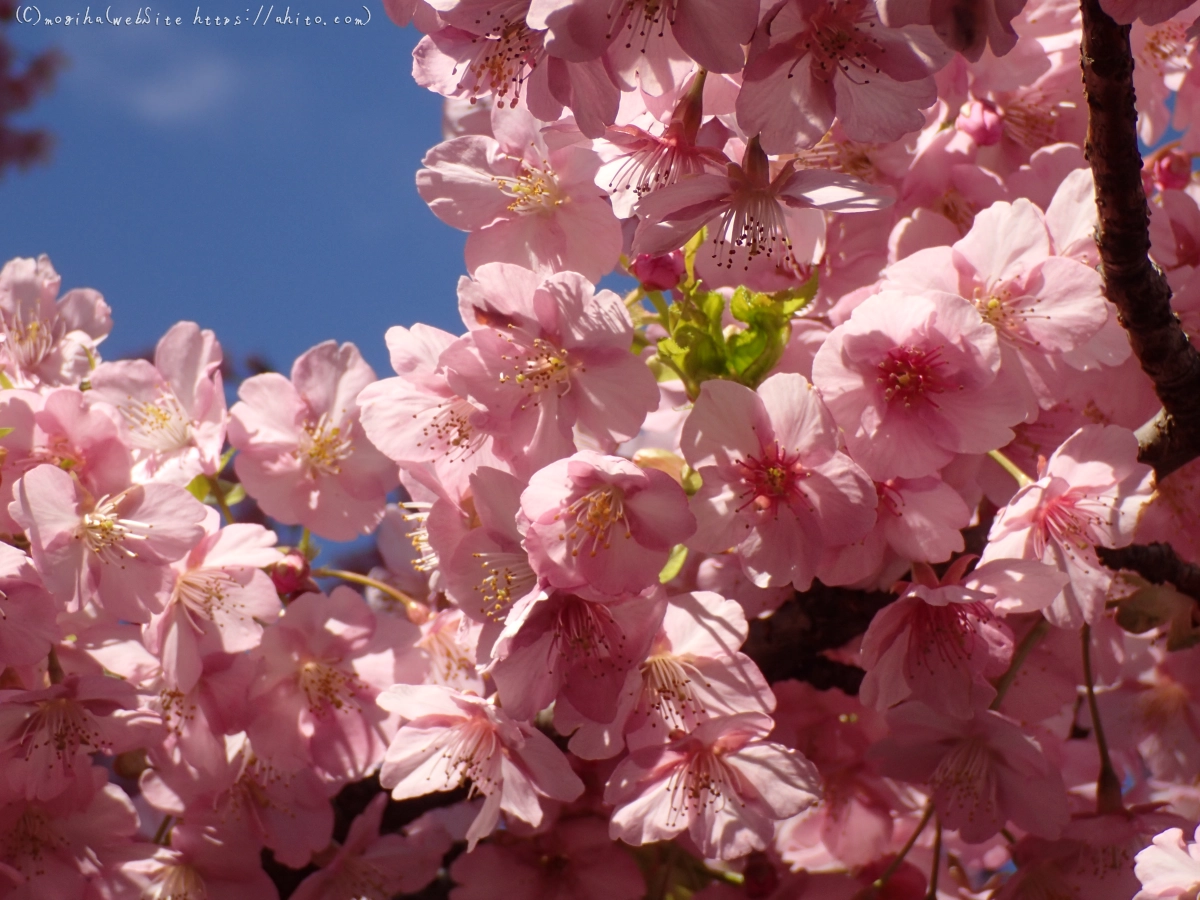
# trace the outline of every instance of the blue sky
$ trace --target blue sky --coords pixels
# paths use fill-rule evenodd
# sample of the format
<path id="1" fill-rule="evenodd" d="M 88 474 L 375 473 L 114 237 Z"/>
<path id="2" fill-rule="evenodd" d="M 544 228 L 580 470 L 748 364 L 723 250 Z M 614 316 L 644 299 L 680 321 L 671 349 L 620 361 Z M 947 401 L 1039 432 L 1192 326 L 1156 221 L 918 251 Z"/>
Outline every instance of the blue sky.
<path id="1" fill-rule="evenodd" d="M 7 175 L 0 183 L 0 252 L 4 259 L 47 252 L 68 286 L 97 288 L 114 308 L 115 330 L 101 350 L 109 360 L 145 350 L 175 321 L 188 318 L 215 330 L 228 356 L 239 362 L 249 353 L 261 354 L 285 372 L 304 349 L 329 338 L 356 343 L 381 377 L 391 373 L 382 336 L 389 325 L 421 321 L 459 331 L 454 288 L 463 269 L 463 234 L 438 222 L 415 192 L 414 175 L 426 150 L 440 140 L 441 98 L 414 85 L 410 53 L 420 34 L 394 26 L 374 0 L 368 26 L 191 26 L 196 7 L 171 4 L 172 15 L 184 16 L 183 27 L 16 26 L 7 29 L 18 46 L 30 52 L 57 45 L 71 60 L 54 93 L 17 121 L 50 129 L 58 142 L 49 165 Z M 344 0 L 318 0 L 291 10 L 325 18 L 364 11 Z M 237 0 L 203 0 L 201 14 L 247 15 Z M 46 0 L 42 15 L 83 14 L 87 2 Z M 112 14 L 137 15 L 137 2 L 112 2 Z"/>

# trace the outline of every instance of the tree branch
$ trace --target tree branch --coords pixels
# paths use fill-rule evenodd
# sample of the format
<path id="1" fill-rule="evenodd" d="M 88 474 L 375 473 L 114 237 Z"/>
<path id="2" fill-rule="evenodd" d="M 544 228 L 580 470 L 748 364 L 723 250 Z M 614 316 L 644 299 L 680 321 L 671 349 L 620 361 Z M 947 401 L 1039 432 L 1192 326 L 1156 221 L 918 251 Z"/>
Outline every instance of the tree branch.
<path id="1" fill-rule="evenodd" d="M 1200 567 L 1181 560 L 1169 544 L 1157 542 L 1143 545 L 1136 544 L 1121 548 L 1096 547 L 1097 557 L 1107 567 L 1114 570 L 1122 569 L 1134 572 L 1153 584 L 1171 583 L 1180 593 L 1187 595 L 1200 605 Z"/>
<path id="2" fill-rule="evenodd" d="M 769 682 L 793 679 L 805 681 L 822 690 L 838 687 L 847 694 L 856 695 L 865 673 L 858 667 L 834 661 L 822 655 L 823 651 L 838 648 L 864 632 L 877 612 L 896 598 L 891 594 L 829 587 L 815 581 L 810 590 L 796 595 L 768 618 L 751 620 L 749 637 L 741 650 L 753 659 Z"/>
<path id="3" fill-rule="evenodd" d="M 1142 161 L 1137 142 L 1137 117 L 1133 84 L 1133 61 L 1129 40 L 1130 26 L 1119 26 L 1100 9 L 1099 0 L 1082 0 L 1083 36 L 1081 52 L 1084 86 L 1090 114 L 1085 152 L 1094 176 L 1099 223 L 1097 238 L 1106 296 L 1117 308 L 1119 319 L 1128 333 L 1135 354 L 1163 404 L 1162 412 L 1138 432 L 1141 460 L 1152 465 L 1160 479 L 1200 454 L 1200 355 L 1191 343 L 1170 306 L 1171 291 L 1163 272 L 1150 260 L 1149 213 L 1141 179 Z"/>

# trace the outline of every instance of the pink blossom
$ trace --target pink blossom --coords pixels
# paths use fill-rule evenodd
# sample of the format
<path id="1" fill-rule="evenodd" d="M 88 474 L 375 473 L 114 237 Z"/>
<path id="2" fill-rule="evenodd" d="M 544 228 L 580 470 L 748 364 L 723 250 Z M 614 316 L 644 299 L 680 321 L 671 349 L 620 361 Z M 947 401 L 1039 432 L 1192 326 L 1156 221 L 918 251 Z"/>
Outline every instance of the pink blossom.
<path id="1" fill-rule="evenodd" d="M 878 0 L 879 18 L 890 27 L 899 27 L 907 25 L 930 25 L 947 47 L 961 53 L 969 60 L 977 63 L 988 44 L 993 55 L 1002 56 L 1012 50 L 1018 38 L 1012 22 L 1025 6 L 1026 0 L 941 0 Z"/>
<path id="2" fill-rule="evenodd" d="M 397 681 L 421 681 L 425 662 L 411 650 L 419 634 L 415 625 L 401 618 L 373 613 L 360 596 L 348 587 L 338 587 L 329 595 L 308 593 L 290 602 L 274 626 L 264 632 L 258 653 L 262 659 L 258 676 L 248 695 L 257 712 L 248 730 L 257 751 L 289 767 L 312 764 L 329 781 L 352 780 L 363 777 L 381 758 L 393 730 L 374 700 L 385 687 Z"/>
<path id="3" fill-rule="evenodd" d="M 819 0 L 787 0 L 767 18 L 769 40 L 755 45 L 743 74 L 744 85 L 737 101 L 738 123 L 747 134 L 759 134 L 767 152 L 786 153 L 818 143 L 837 117 L 850 140 L 869 142 L 893 141 L 925 124 L 921 110 L 933 105 L 938 95 L 932 75 L 951 55 L 929 26 L 883 27 L 872 1 L 854 0 L 832 4 Z"/>
<path id="4" fill-rule="evenodd" d="M 604 723 L 611 722 L 617 713 L 622 688 L 630 672 L 645 660 L 666 607 L 663 601 L 637 597 L 620 602 L 602 604 L 559 591 L 530 598 L 523 607 L 512 611 L 493 649 L 494 664 L 489 668 L 506 712 L 519 719 L 531 720 L 560 695 L 587 718 Z"/>
<path id="5" fill-rule="evenodd" d="M 348 540 L 374 530 L 383 515 L 387 492 L 397 483 L 395 466 L 369 442 L 362 432 L 356 396 L 376 377 L 355 346 L 327 341 L 302 354 L 293 365 L 290 381 L 276 372 L 254 376 L 240 383 L 238 402 L 231 411 L 229 442 L 240 451 L 235 458 L 235 470 L 246 489 L 267 514 L 285 523 L 303 525 L 315 534 L 334 540 Z"/>
<path id="6" fill-rule="evenodd" d="M 971 304 L 959 297 L 937 291 L 885 290 L 866 299 L 828 338 L 814 359 L 813 379 L 838 426 L 843 430 L 850 455 L 877 481 L 928 476 L 951 461 L 956 453 L 982 453 L 1005 445 L 1013 438 L 1010 428 L 1025 416 L 1022 399 L 995 388 L 1002 360 L 996 331 L 985 323 Z"/>
<path id="7" fill-rule="evenodd" d="M 23 387 L 77 385 L 86 377 L 97 348 L 111 329 L 110 309 L 98 292 L 91 289 L 74 289 L 57 298 L 62 280 L 45 254 L 35 259 L 19 258 L 8 261 L 0 272 L 0 325 L 3 329 L 2 364 L 12 384 Z"/>
<path id="8" fill-rule="evenodd" d="M 471 331 L 441 355 L 451 389 L 486 410 L 474 419 L 476 426 L 493 435 L 495 453 L 522 473 L 530 473 L 575 451 L 572 429 L 576 427 L 608 449 L 636 434 L 646 415 L 658 405 L 659 395 L 653 375 L 630 350 L 634 326 L 619 297 L 609 291 L 597 292 L 584 277 L 571 271 L 543 277 L 515 266 L 500 264 L 479 267 L 475 280 L 459 282 L 460 310 Z"/>
<path id="9" fill-rule="evenodd" d="M 498 884 L 525 900 L 564 900 L 569 897 L 579 900 L 640 900 L 645 896 L 646 886 L 641 872 L 631 855 L 610 840 L 603 820 L 591 816 L 558 820 L 549 830 L 526 839 L 504 840 L 501 836 L 455 859 L 449 874 L 457 886 L 449 893 L 452 900 L 494 900 Z"/>
<path id="10" fill-rule="evenodd" d="M 972 557 L 958 557 L 940 581 L 926 564 L 913 565 L 913 581 L 896 586 L 905 588 L 899 599 L 876 614 L 862 640 L 862 665 L 868 670 L 859 693 L 863 704 L 884 710 L 912 696 L 941 712 L 961 718 L 970 718 L 975 708 L 991 702 L 996 692 L 986 679 L 998 677 L 1007 670 L 1013 651 L 1012 631 L 989 609 L 986 601 L 992 597 L 973 577 L 968 588 L 964 571 Z M 1051 596 L 1062 583 L 1051 581 Z"/>
<path id="11" fill-rule="evenodd" d="M 88 395 L 74 388 L 53 389 L 45 394 L 40 407 L 34 414 L 35 427 L 29 457 L 17 463 L 17 471 L 26 471 L 39 463 L 50 463 L 72 473 L 86 490 L 95 495 L 114 494 L 130 486 L 132 460 L 129 450 L 122 444 L 117 427 L 105 412 L 91 407 Z"/>
<path id="12" fill-rule="evenodd" d="M 706 172 L 722 173 L 729 161 L 721 149 L 724 140 L 712 141 L 714 128 L 706 128 L 705 140 L 701 140 L 703 111 L 702 96 L 706 79 L 702 69 L 681 96 L 661 133 L 653 134 L 633 124 L 609 127 L 596 147 L 605 161 L 596 174 L 596 184 L 608 192 L 616 215 L 623 220 L 632 216 L 637 202 L 649 193 Z M 682 256 L 678 256 L 679 276 L 683 275 Z"/>
<path id="13" fill-rule="evenodd" d="M 680 248 L 702 228 L 708 227 L 711 248 L 700 252 L 710 253 L 719 267 L 748 269 L 759 256 L 783 273 L 793 276 L 820 258 L 825 224 L 818 211 L 851 212 L 879 209 L 890 204 L 890 199 L 857 178 L 824 170 L 799 168 L 790 159 L 772 179 L 767 158 L 757 139 L 749 141 L 740 165 L 729 163 L 725 174 L 701 173 L 645 195 L 637 205 L 638 224 L 631 252 L 661 254 Z"/>
<path id="14" fill-rule="evenodd" d="M 4 855 L 0 867 L 0 893 L 7 900 L 83 900 L 126 896 L 116 868 L 136 852 L 132 839 L 137 833 L 138 816 L 127 795 L 116 785 L 107 783 L 107 773 L 102 767 L 85 768 L 72 789 L 51 800 L 0 803 L 0 847 Z"/>
<path id="15" fill-rule="evenodd" d="M 466 478 L 475 465 L 493 463 L 488 433 L 476 426 L 479 408 L 451 390 L 440 362 L 440 355 L 456 341 L 452 334 L 418 323 L 410 330 L 397 326 L 389 329 L 385 337 L 396 376 L 366 384 L 357 397 L 363 429 L 373 445 L 396 463 L 432 462 L 441 480 Z"/>
<path id="16" fill-rule="evenodd" d="M 443 858 L 450 848 L 451 841 L 444 831 L 430 830 L 416 837 L 407 837 L 395 834 L 379 834 L 388 797 L 379 793 L 351 823 L 348 836 L 328 863 L 304 880 L 292 895 L 293 900 L 341 900 L 349 896 L 390 897 L 396 894 L 410 894 L 419 891 L 435 879 Z"/>
<path id="17" fill-rule="evenodd" d="M 546 28 L 548 52 L 570 59 L 593 59 L 608 50 L 616 66 L 628 80 L 639 54 L 644 57 L 662 53 L 653 40 L 670 33 L 685 54 L 706 70 L 721 73 L 741 71 L 744 60 L 742 45 L 750 41 L 758 21 L 758 4 L 751 0 L 677 0 L 661 5 L 622 4 L 614 10 L 609 0 L 534 0 L 530 7 L 529 22 L 534 28 Z"/>
<path id="18" fill-rule="evenodd" d="M 529 724 L 511 719 L 502 709 L 476 696 L 433 685 L 396 685 L 381 694 L 378 701 L 382 707 L 401 716 L 403 723 L 387 750 L 380 773 L 380 782 L 398 800 L 453 789 L 467 782 L 487 799 L 467 833 L 469 849 L 495 829 L 501 811 L 537 827 L 543 820 L 542 798 L 572 801 L 583 792 L 583 785 L 552 741 Z"/>
<path id="19" fill-rule="evenodd" d="M 471 478 L 471 494 L 479 525 L 464 537 L 445 568 L 446 592 L 469 617 L 497 632 L 511 609 L 538 588 L 538 579 L 522 541 L 523 537 L 518 526 L 521 499 L 526 483 L 510 474 L 490 467 L 481 467 Z M 490 634 L 484 639 L 489 647 L 497 635 Z"/>
<path id="20" fill-rule="evenodd" d="M 1052 255 L 1051 240 L 1042 212 L 1028 200 L 1021 199 L 1012 204 L 999 202 L 978 213 L 968 234 L 952 246 L 921 250 L 884 271 L 884 285 L 909 292 L 932 290 L 958 295 L 974 305 L 985 322 L 996 330 L 1003 362 L 1000 379 L 1011 386 L 997 390 L 1018 390 L 1030 397 L 1030 417 L 1035 413 L 1037 402 L 1047 408 L 1057 400 L 1056 378 L 1048 368 L 1048 361 L 1081 349 L 1100 333 L 1110 318 L 1098 273 L 1089 265 Z"/>
<path id="21" fill-rule="evenodd" d="M 262 569 L 283 559 L 274 547 L 277 535 L 256 524 L 234 524 L 219 529 L 216 511 L 210 510 L 205 536 L 184 559 L 172 564 L 174 578 L 163 611 L 154 615 L 146 628 L 145 641 L 148 650 L 160 656 L 167 680 L 183 692 L 190 691 L 200 676 L 202 655 L 209 652 L 239 653 L 259 646 L 264 626 L 274 621 L 282 608 L 273 581 Z"/>
<path id="22" fill-rule="evenodd" d="M 594 283 L 616 266 L 622 243 L 620 227 L 607 199 L 593 182 L 601 160 L 590 148 L 553 136 L 542 135 L 534 118 L 520 109 L 494 118 L 495 136 L 467 135 L 439 144 L 426 154 L 423 168 L 417 175 L 418 192 L 438 217 L 451 226 L 469 232 L 465 250 L 468 270 L 473 273 L 484 263 L 495 262 L 518 264 L 545 274 L 575 270 Z"/>
<path id="23" fill-rule="evenodd" d="M 543 582 L 565 590 L 587 589 L 601 595 L 616 597 L 638 593 L 654 583 L 674 546 L 690 538 L 696 526 L 682 488 L 668 474 L 652 469 L 644 469 L 627 460 L 584 450 L 535 472 L 521 496 L 520 526 L 532 568 Z"/>
<path id="24" fill-rule="evenodd" d="M 100 364 L 89 376 L 91 387 L 87 400 L 101 399 L 119 412 L 123 438 L 134 453 L 136 481 L 152 479 L 185 486 L 197 474 L 216 475 L 225 435 L 226 411 L 223 384 L 220 371 L 222 352 L 213 332 L 190 322 L 181 322 L 172 327 L 157 344 L 153 365 L 145 360 L 126 360 Z"/>
<path id="25" fill-rule="evenodd" d="M 765 740 L 773 725 L 770 718 L 760 713 L 747 713 L 705 721 L 693 731 L 665 745 L 648 747 L 630 754 L 617 766 L 605 790 L 605 802 L 614 805 L 609 834 L 635 846 L 676 837 L 685 831 L 705 858 L 733 859 L 765 847 L 772 838 L 776 821 L 792 816 L 816 802 L 820 792 L 818 774 L 810 762 L 796 752 Z"/>
<path id="26" fill-rule="evenodd" d="M 94 498 L 68 473 L 53 465 L 40 465 L 22 477 L 16 488 L 16 497 L 8 512 L 28 532 L 33 560 L 55 600 L 71 609 L 93 602 L 113 617 L 144 623 L 161 604 L 157 597 L 169 574 L 166 565 L 185 556 L 204 535 L 205 507 L 179 486 L 160 484 L 135 485 L 115 494 Z"/>
<path id="27" fill-rule="evenodd" d="M 491 101 L 496 109 L 523 107 L 539 120 L 550 123 L 559 119 L 566 105 L 580 130 L 589 137 L 599 137 L 617 114 L 621 95 L 610 66 L 597 58 L 565 58 L 547 54 L 545 25 L 535 23 L 529 0 L 433 0 L 439 14 L 439 26 L 421 39 L 413 53 L 413 77 L 417 83 L 450 98 Z"/>
<path id="28" fill-rule="evenodd" d="M 78 779 L 86 780 L 91 771 L 91 754 L 102 753 L 110 755 L 154 742 L 158 717 L 139 708 L 139 698 L 133 686 L 121 680 L 97 675 L 68 675 L 61 683 L 30 691 L 0 690 L 0 775 L 6 795 L 46 801 L 63 793 Z"/>
<path id="29" fill-rule="evenodd" d="M 1172 900 L 1189 896 L 1200 887 L 1200 828 L 1194 838 L 1195 842 L 1185 843 L 1182 830 L 1178 828 L 1171 828 L 1154 837 L 1152 844 L 1139 852 L 1136 857 L 1135 874 L 1143 886 L 1133 900 Z"/>
<path id="30" fill-rule="evenodd" d="M 1137 461 L 1137 440 L 1130 431 L 1116 426 L 1088 425 L 1078 430 L 1054 452 L 1034 483 L 1022 488 L 995 519 L 981 562 L 1004 558 L 1037 560 L 1054 566 L 1067 574 L 1071 580 L 1045 612 L 1046 617 L 1059 626 L 1076 628 L 1085 622 L 1095 622 L 1101 615 L 1113 574 L 1096 559 L 1095 545 L 1119 547 L 1132 543 L 1137 515 L 1152 492 L 1152 469 Z"/>
<path id="31" fill-rule="evenodd" d="M 945 827 L 958 830 L 963 840 L 977 844 L 993 837 L 1009 821 L 1033 835 L 1056 838 L 1068 821 L 1067 796 L 1060 773 L 1036 741 L 1010 719 L 997 712 L 980 708 L 969 720 L 946 716 L 919 702 L 907 702 L 887 713 L 892 735 L 872 748 L 871 755 L 884 775 L 930 785 L 933 801 Z"/>
<path id="32" fill-rule="evenodd" d="M 646 660 L 628 674 L 615 718 L 610 722 L 593 721 L 579 712 L 567 696 L 561 696 L 555 704 L 555 727 L 564 733 L 574 730 L 570 745 L 572 752 L 584 758 L 610 758 L 627 746 L 632 750 L 674 739 L 710 719 L 746 712 L 772 713 L 775 705 L 771 691 L 754 662 L 738 650 L 747 638 L 748 626 L 738 603 L 708 591 L 669 596 L 661 629 L 644 655 Z"/>
<path id="33" fill-rule="evenodd" d="M 836 428 L 813 387 L 799 374 L 775 374 L 755 391 L 729 381 L 706 381 L 684 428 L 681 443 L 684 456 L 704 481 L 691 503 L 699 528 L 687 545 L 702 552 L 719 552 L 734 546 L 746 573 L 759 588 L 790 583 L 807 590 L 823 549 L 856 541 L 874 525 L 875 494 L 865 474 L 839 449 Z"/>
<path id="34" fill-rule="evenodd" d="M 962 529 L 969 524 L 972 512 L 957 491 L 935 475 L 916 479 L 896 478 L 874 484 L 878 498 L 876 525 L 863 539 L 845 546 L 827 549 L 817 570 L 817 577 L 826 585 L 876 586 L 887 587 L 901 575 L 910 562 L 942 562 L 963 549 Z"/>
<path id="35" fill-rule="evenodd" d="M 0 544 L 0 619 L 3 623 L 0 633 L 0 668 L 31 665 L 44 659 L 61 635 L 56 622 L 56 608 L 52 598 L 45 589 L 31 559 L 18 549 L 5 544 Z"/>
<path id="36" fill-rule="evenodd" d="M 1155 25 L 1163 22 L 1191 6 L 1194 0 L 1100 0 L 1100 7 L 1119 24 L 1127 25 L 1138 19 L 1146 25 Z"/>
<path id="37" fill-rule="evenodd" d="M 122 869 L 141 890 L 140 896 L 153 900 L 218 897 L 222 900 L 278 900 L 278 892 L 272 880 L 262 868 L 257 848 L 240 843 L 214 825 L 197 826 L 190 823 L 179 823 L 171 830 L 170 848 L 158 848 L 152 856 L 129 863 Z"/>

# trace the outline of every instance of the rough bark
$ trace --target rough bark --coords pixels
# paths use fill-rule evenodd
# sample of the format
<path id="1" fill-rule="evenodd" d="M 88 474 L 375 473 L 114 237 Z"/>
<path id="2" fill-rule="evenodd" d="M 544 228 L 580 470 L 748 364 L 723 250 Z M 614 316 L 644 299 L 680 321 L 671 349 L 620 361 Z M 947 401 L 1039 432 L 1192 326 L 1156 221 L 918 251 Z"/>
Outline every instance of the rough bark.
<path id="1" fill-rule="evenodd" d="M 837 687 L 847 694 L 856 695 L 866 672 L 858 667 L 834 661 L 823 655 L 823 651 L 839 648 L 865 631 L 875 613 L 895 599 L 892 594 L 827 587 L 816 581 L 808 592 L 799 593 L 768 618 L 753 620 L 743 651 L 753 659 L 769 682 L 791 679 L 805 681 L 822 690 Z"/>
<path id="2" fill-rule="evenodd" d="M 1149 213 L 1141 179 L 1142 161 L 1137 142 L 1137 117 L 1133 84 L 1133 60 L 1129 43 L 1130 26 L 1119 26 L 1103 12 L 1097 0 L 1082 0 L 1083 27 L 1082 56 L 1083 80 L 1090 114 L 1085 152 L 1095 179 L 1099 226 L 1097 238 L 1106 295 L 1116 307 L 1121 323 L 1127 331 L 1136 357 L 1151 380 L 1164 407 L 1158 416 L 1139 431 L 1140 456 L 1162 478 L 1200 454 L 1200 355 L 1191 343 L 1170 306 L 1171 291 L 1163 272 L 1150 260 Z"/>
<path id="3" fill-rule="evenodd" d="M 1180 559 L 1169 544 L 1156 542 L 1142 545 L 1136 544 L 1121 548 L 1096 547 L 1098 558 L 1107 567 L 1116 570 L 1122 569 L 1134 572 L 1153 584 L 1170 583 L 1181 593 L 1200 603 L 1200 567 Z"/>

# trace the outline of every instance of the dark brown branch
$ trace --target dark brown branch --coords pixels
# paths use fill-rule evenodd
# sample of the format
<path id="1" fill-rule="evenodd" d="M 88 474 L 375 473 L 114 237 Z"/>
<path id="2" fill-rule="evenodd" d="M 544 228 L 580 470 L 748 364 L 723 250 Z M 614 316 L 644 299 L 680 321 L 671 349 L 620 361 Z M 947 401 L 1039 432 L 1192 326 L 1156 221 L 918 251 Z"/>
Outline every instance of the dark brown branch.
<path id="1" fill-rule="evenodd" d="M 1190 343 L 1170 305 L 1171 292 L 1163 272 L 1150 260 L 1149 213 L 1141 179 L 1142 161 L 1137 142 L 1137 117 L 1133 84 L 1133 62 L 1129 40 L 1130 26 L 1119 26 L 1101 10 L 1098 0 L 1082 0 L 1083 27 L 1082 56 L 1083 80 L 1090 114 L 1085 152 L 1095 180 L 1099 225 L 1097 240 L 1106 295 L 1115 306 L 1141 366 L 1152 381 L 1164 408 L 1157 418 L 1139 432 L 1142 460 L 1153 466 L 1160 479 L 1200 454 L 1200 354 Z"/>
<path id="2" fill-rule="evenodd" d="M 1096 547 L 1099 560 L 1108 568 L 1116 570 L 1122 569 L 1134 572 L 1153 584 L 1170 583 L 1180 592 L 1200 603 L 1200 567 L 1180 559 L 1169 544 L 1157 542 L 1143 545 L 1136 544 L 1121 548 Z"/>
<path id="3" fill-rule="evenodd" d="M 815 581 L 810 590 L 796 595 L 768 618 L 752 620 L 750 634 L 742 650 L 753 659 L 769 682 L 793 679 L 805 681 L 822 690 L 838 687 L 848 694 L 857 694 L 864 672 L 858 667 L 834 661 L 824 656 L 823 651 L 838 648 L 865 631 L 875 613 L 896 598 L 890 594 L 828 587 Z"/>

